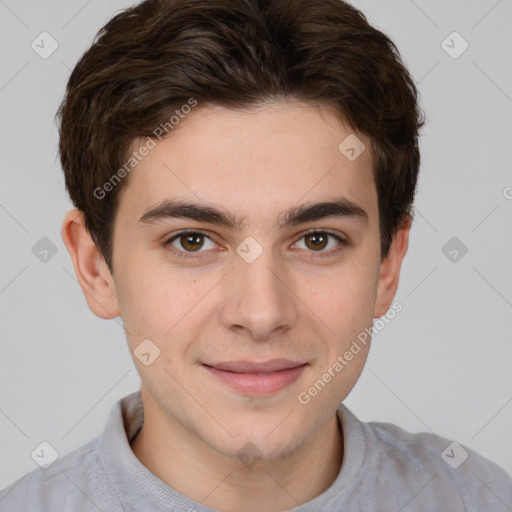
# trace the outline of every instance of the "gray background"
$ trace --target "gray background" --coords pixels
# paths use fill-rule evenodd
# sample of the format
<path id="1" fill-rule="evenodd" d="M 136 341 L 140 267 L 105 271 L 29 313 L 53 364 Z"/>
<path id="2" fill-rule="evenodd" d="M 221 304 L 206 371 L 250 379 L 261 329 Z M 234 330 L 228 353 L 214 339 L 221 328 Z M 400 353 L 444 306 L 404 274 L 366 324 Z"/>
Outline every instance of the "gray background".
<path id="1" fill-rule="evenodd" d="M 512 174 L 510 169 L 512 132 L 512 76 L 510 72 L 512 1 L 363 0 L 355 2 L 376 26 L 389 34 L 399 47 L 418 85 L 428 118 L 421 144 L 423 158 L 415 222 L 396 300 L 403 304 L 403 310 L 376 338 L 362 377 L 346 403 L 361 419 L 393 422 L 411 431 L 432 431 L 473 448 L 512 473 L 510 433 L 512 429 L 512 261 Z M 99 434 L 115 400 L 138 388 L 139 380 L 129 354 L 119 319 L 106 321 L 95 317 L 88 309 L 60 234 L 63 215 L 70 207 L 57 157 L 57 131 L 53 120 L 71 70 L 96 33 L 115 12 L 133 3 L 128 1 L 26 1 L 0 0 L 1 58 L 0 79 L 1 137 L 0 192 L 0 308 L 1 330 L 0 384 L 0 489 L 37 467 L 29 454 L 43 441 L 49 442 L 62 456 Z M 56 52 L 43 60 L 30 45 L 45 30 L 59 43 Z M 446 53 L 441 43 L 455 30 L 470 44 L 467 50 L 455 59 Z M 57 252 L 43 263 L 32 250 L 43 236 L 52 241 Z M 444 45 L 453 53 L 461 50 L 462 40 L 452 36 Z M 441 250 L 453 236 L 458 245 Z M 462 256 L 462 243 L 469 251 Z"/>

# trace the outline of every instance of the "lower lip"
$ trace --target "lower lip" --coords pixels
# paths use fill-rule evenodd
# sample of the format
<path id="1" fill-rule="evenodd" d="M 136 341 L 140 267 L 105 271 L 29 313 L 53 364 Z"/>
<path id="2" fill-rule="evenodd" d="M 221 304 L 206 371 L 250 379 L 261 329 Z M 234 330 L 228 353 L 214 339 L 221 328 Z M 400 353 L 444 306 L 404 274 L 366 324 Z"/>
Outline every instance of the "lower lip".
<path id="1" fill-rule="evenodd" d="M 221 370 L 205 365 L 205 368 L 225 383 L 238 391 L 248 394 L 257 395 L 266 395 L 278 392 L 297 380 L 305 368 L 306 364 L 294 368 L 277 371 L 272 373 L 260 374 L 239 373 Z"/>

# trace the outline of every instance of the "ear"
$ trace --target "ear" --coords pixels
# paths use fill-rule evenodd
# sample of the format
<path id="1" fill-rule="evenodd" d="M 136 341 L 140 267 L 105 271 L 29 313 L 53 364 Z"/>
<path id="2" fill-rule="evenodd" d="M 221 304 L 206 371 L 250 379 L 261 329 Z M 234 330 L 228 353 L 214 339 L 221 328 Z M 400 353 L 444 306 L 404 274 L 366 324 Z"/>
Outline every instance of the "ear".
<path id="1" fill-rule="evenodd" d="M 407 215 L 400 228 L 393 236 L 388 255 L 381 261 L 379 277 L 377 287 L 377 296 L 374 308 L 374 318 L 382 317 L 389 309 L 398 287 L 400 272 L 403 259 L 407 251 L 408 247 L 409 234 L 412 222 L 412 218 Z"/>
<path id="2" fill-rule="evenodd" d="M 114 281 L 103 257 L 93 241 L 85 225 L 85 220 L 82 212 L 76 208 L 66 213 L 62 226 L 62 238 L 72 259 L 75 273 L 87 301 L 89 307 L 94 314 L 103 319 L 111 319 L 120 315 Z"/>

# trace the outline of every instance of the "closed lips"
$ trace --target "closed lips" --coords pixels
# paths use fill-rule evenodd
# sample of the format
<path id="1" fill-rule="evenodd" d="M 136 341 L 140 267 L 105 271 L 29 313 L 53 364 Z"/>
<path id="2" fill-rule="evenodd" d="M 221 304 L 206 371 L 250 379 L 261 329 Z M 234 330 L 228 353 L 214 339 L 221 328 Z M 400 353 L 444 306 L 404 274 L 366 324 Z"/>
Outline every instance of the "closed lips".
<path id="1" fill-rule="evenodd" d="M 218 370 L 236 373 L 257 374 L 268 374 L 299 367 L 308 363 L 292 361 L 285 359 L 276 359 L 262 362 L 256 362 L 244 360 L 240 361 L 221 362 L 208 364 L 204 365 L 214 368 Z"/>

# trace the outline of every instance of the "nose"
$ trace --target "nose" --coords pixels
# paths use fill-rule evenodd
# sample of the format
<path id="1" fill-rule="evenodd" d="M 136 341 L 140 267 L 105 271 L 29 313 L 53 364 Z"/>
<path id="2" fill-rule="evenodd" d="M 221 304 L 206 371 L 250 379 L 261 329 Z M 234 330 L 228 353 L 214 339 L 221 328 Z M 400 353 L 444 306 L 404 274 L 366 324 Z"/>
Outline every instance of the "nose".
<path id="1" fill-rule="evenodd" d="M 224 293 L 225 299 L 222 304 L 221 316 L 223 325 L 227 328 L 242 334 L 247 331 L 254 340 L 263 341 L 268 340 L 279 331 L 286 332 L 293 326 L 297 318 L 297 310 L 296 297 L 293 292 L 293 287 L 289 282 L 283 263 L 278 261 L 270 251 L 264 251 L 255 261 L 248 263 L 240 257 L 236 256 L 233 268 L 227 277 Z"/>

